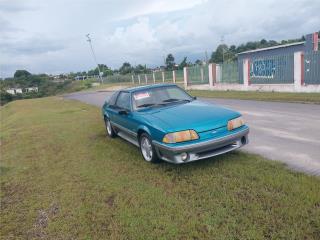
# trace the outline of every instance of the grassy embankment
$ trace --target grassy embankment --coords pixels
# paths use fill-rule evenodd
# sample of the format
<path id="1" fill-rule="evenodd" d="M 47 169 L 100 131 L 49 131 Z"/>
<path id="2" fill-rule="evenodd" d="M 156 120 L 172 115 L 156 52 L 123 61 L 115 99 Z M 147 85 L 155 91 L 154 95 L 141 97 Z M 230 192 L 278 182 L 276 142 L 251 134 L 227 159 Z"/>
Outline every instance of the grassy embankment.
<path id="1" fill-rule="evenodd" d="M 198 90 L 191 90 L 187 91 L 194 96 L 210 98 L 222 98 L 235 99 L 250 100 L 269 101 L 288 102 L 305 103 L 309 103 L 320 104 L 320 93 L 293 93 L 271 92 L 265 92 L 243 91 L 220 91 Z"/>
<path id="2" fill-rule="evenodd" d="M 265 101 L 288 102 L 303 103 L 307 103 L 320 104 L 320 93 L 294 93 L 272 92 L 236 91 L 220 91 L 198 90 L 189 90 L 188 92 L 193 96 L 209 98 L 218 98 L 235 99 L 250 100 Z M 89 89 L 84 88 L 82 83 L 82 90 L 99 90 L 108 89 L 108 88 L 112 90 L 112 87 L 116 87 L 125 86 L 123 87 L 140 86 L 129 82 L 124 82 L 122 83 L 106 83 L 99 86 L 94 87 L 90 87 Z M 178 85 L 183 88 L 183 84 L 179 83 Z"/>
<path id="3" fill-rule="evenodd" d="M 206 160 L 179 166 L 163 163 L 154 165 L 144 162 L 137 148 L 118 138 L 109 140 L 106 136 L 99 108 L 56 97 L 37 99 L 16 101 L 8 104 L 1 108 L 1 206 L 0 233 L 2 239 L 106 239 L 231 239 L 320 239 L 320 178 L 292 172 L 279 163 L 265 160 L 261 157 L 240 152 L 235 152 Z"/>
<path id="4" fill-rule="evenodd" d="M 294 93 L 272 92 L 236 91 L 220 91 L 198 90 L 189 90 L 188 92 L 193 96 L 209 98 L 216 98 L 237 99 L 248 100 L 267 101 L 286 102 L 303 103 L 307 103 L 320 104 L 320 93 Z M 138 86 L 131 83 L 110 83 L 106 84 L 102 84 L 99 86 L 91 88 L 93 90 L 98 90 L 105 89 L 116 86 Z M 183 84 L 179 83 L 178 85 L 183 88 Z"/>

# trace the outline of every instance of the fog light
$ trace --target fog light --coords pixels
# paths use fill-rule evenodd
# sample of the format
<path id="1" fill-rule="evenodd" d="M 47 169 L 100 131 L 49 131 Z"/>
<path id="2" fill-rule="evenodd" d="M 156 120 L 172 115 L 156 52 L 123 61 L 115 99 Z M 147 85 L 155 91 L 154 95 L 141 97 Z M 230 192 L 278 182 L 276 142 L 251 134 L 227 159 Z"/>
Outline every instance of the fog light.
<path id="1" fill-rule="evenodd" d="M 186 161 L 188 158 L 188 154 L 186 153 L 181 153 L 181 157 L 182 161 Z"/>

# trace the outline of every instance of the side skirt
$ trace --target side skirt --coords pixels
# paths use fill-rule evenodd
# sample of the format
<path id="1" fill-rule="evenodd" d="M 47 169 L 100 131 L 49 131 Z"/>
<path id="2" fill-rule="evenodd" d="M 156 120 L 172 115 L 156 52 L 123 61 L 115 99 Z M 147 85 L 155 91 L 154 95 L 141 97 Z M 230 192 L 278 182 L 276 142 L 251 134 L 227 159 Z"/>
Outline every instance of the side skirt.
<path id="1" fill-rule="evenodd" d="M 129 142 L 138 147 L 139 147 L 139 144 L 136 138 L 133 138 L 133 136 L 125 133 L 126 132 L 124 132 L 120 130 L 117 134 L 119 136 L 125 140 Z"/>

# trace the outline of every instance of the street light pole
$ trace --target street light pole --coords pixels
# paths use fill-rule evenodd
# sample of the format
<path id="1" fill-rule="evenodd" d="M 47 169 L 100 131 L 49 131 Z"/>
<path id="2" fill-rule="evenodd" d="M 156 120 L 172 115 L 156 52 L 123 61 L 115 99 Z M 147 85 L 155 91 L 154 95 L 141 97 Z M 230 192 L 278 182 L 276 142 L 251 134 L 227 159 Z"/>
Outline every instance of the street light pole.
<path id="1" fill-rule="evenodd" d="M 95 62 L 97 65 L 99 73 L 99 77 L 102 84 L 102 73 L 101 73 L 99 65 L 97 61 L 95 53 L 93 48 L 92 43 L 90 36 L 90 34 L 86 34 L 87 40 L 89 43 L 92 54 L 93 57 Z"/>

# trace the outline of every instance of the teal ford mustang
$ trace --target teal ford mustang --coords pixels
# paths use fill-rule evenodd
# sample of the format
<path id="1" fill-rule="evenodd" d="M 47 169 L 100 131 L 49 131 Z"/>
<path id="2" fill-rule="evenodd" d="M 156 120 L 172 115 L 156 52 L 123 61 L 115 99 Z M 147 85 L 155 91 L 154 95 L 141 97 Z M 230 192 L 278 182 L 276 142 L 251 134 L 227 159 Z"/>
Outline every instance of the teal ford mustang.
<path id="1" fill-rule="evenodd" d="M 112 138 L 118 136 L 139 147 L 143 157 L 147 162 L 156 162 L 161 159 L 168 162 L 180 164 L 207 158 L 228 152 L 239 148 L 248 143 L 248 138 L 249 128 L 245 124 L 241 116 L 238 112 L 215 105 L 202 102 L 191 96 L 178 86 L 171 84 L 157 84 L 159 85 L 143 86 L 130 88 L 116 92 L 112 95 L 110 99 L 104 103 L 102 111 L 106 127 L 107 135 Z"/>

